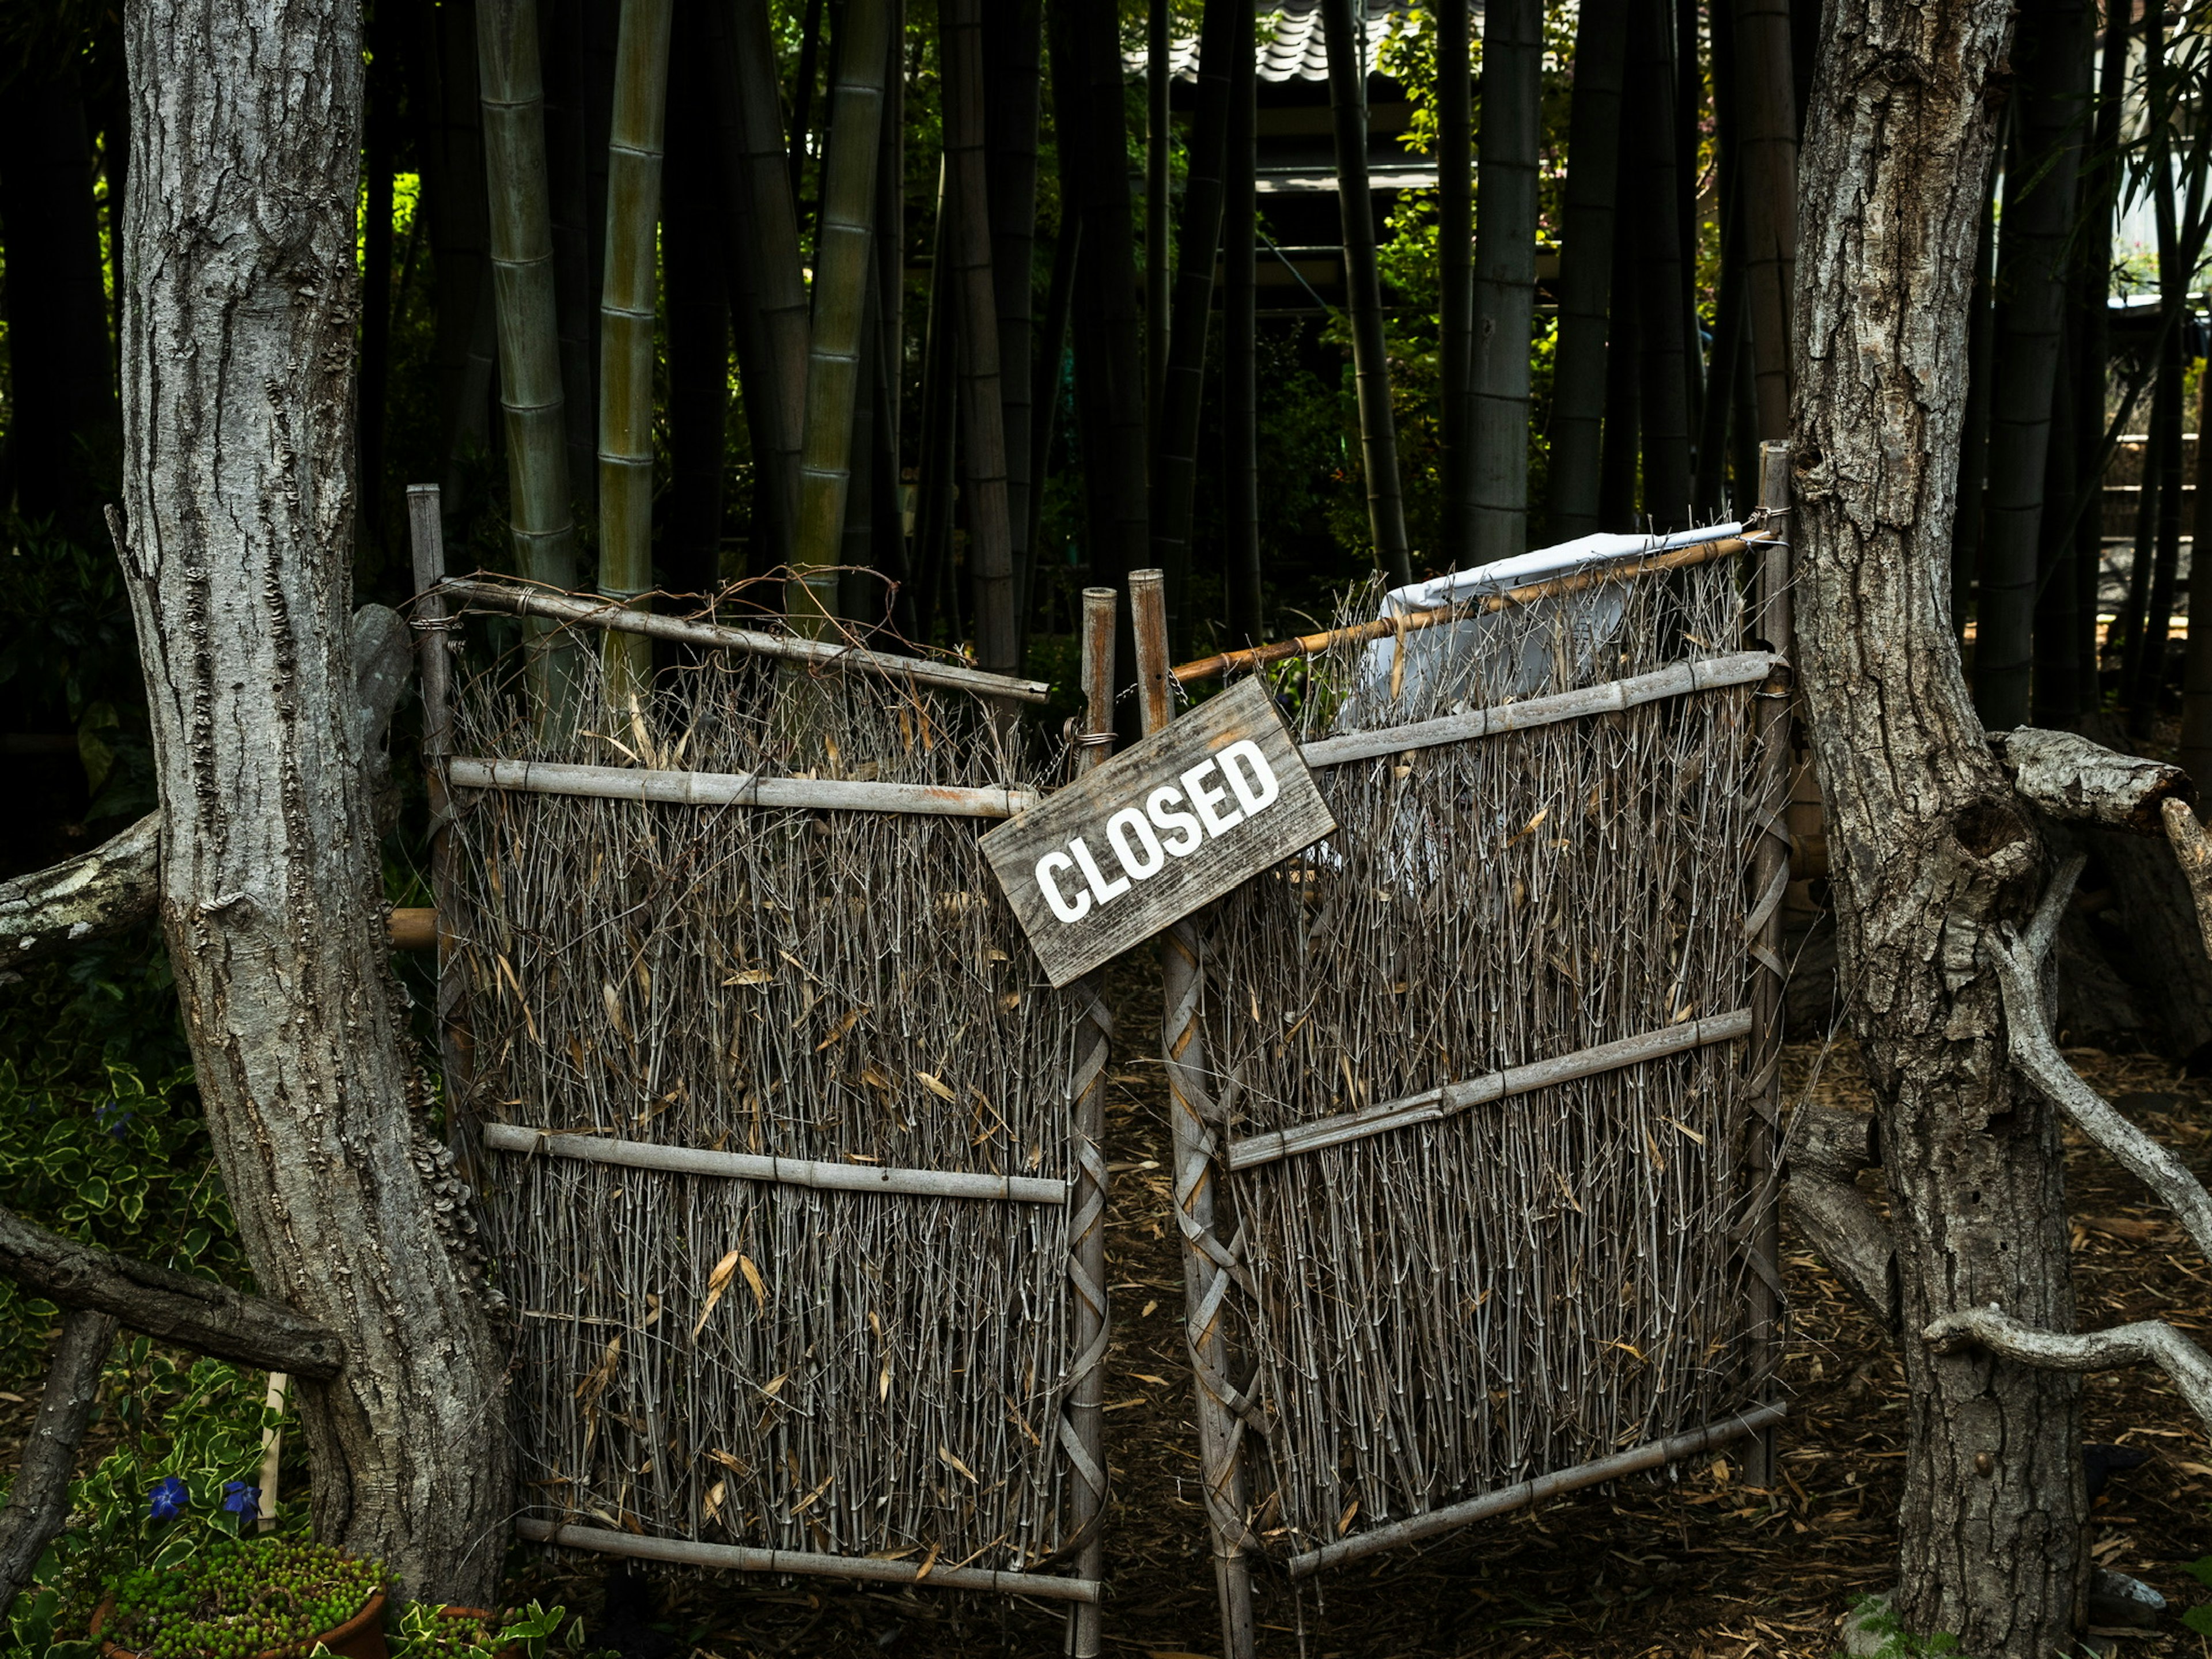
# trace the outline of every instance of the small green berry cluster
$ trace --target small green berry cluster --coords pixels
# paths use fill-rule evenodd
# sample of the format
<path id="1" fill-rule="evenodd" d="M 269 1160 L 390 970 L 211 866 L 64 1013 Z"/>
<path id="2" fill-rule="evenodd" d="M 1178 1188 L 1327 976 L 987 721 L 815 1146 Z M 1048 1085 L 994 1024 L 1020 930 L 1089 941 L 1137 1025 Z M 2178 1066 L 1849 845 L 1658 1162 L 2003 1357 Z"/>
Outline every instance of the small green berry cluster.
<path id="1" fill-rule="evenodd" d="M 326 1545 L 272 1536 L 216 1541 L 191 1565 L 164 1571 L 137 1568 L 116 1584 L 113 1615 L 101 1633 L 106 1640 L 148 1659 L 256 1659 L 261 1655 L 305 1656 L 318 1639 L 357 1616 L 382 1583 L 379 1564 L 345 1557 Z"/>

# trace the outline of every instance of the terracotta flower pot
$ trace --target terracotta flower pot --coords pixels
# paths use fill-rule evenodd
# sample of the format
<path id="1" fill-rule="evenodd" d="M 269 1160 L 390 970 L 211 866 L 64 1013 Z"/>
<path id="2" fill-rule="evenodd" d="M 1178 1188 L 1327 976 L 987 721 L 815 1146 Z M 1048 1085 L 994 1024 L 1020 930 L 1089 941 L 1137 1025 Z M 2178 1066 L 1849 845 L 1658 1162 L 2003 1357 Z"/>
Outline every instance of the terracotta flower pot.
<path id="1" fill-rule="evenodd" d="M 383 1626 L 386 1592 L 378 1589 L 353 1619 L 317 1638 L 337 1659 L 389 1659 Z M 114 1598 L 112 1593 L 100 1606 L 91 1621 L 89 1633 L 97 1638 L 113 1610 Z M 102 1639 L 101 1650 L 104 1659 L 141 1659 L 135 1651 Z M 259 1656 L 259 1659 L 278 1659 L 282 1650 L 271 1650 Z"/>

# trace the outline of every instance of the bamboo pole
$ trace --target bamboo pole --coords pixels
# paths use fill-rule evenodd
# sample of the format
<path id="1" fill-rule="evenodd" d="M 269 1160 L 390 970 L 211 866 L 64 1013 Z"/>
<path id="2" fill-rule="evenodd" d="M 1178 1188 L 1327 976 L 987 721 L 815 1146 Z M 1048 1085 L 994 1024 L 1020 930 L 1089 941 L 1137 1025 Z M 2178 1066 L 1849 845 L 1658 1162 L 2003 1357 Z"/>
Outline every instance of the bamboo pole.
<path id="1" fill-rule="evenodd" d="M 1541 1089 L 1743 1037 L 1753 1030 L 1753 1015 L 1748 1009 L 1711 1018 L 1687 1021 L 1547 1060 L 1504 1069 L 1353 1111 L 1338 1114 L 1228 1144 L 1224 1162 L 1229 1171 L 1235 1173 L 1421 1124 L 1442 1121 L 1478 1106 L 1529 1094 Z"/>
<path id="2" fill-rule="evenodd" d="M 1747 1167 L 1757 1206 L 1745 1244 L 1761 1394 L 1771 1391 L 1780 1359 L 1781 1308 L 1778 1170 L 1782 1128 L 1780 1076 L 1786 1007 L 1782 908 L 1790 874 L 1791 838 L 1784 818 L 1794 769 L 1791 702 L 1786 693 L 1770 693 L 1757 705 L 1759 756 L 1758 830 L 1746 931 L 1754 968 L 1751 1007 L 1753 1024 L 1744 1089 L 1753 1115 Z M 1794 648 L 1790 526 L 1792 512 L 1787 442 L 1769 441 L 1760 446 L 1760 504 L 1770 522 L 1779 520 L 1784 533 L 1765 545 L 1754 569 L 1759 630 L 1772 650 L 1786 654 Z M 1775 1468 L 1771 1437 L 1762 1436 L 1747 1460 L 1747 1476 L 1755 1486 L 1772 1485 Z"/>
<path id="3" fill-rule="evenodd" d="M 1553 396 L 1547 534 L 1568 540 L 1600 529 L 1599 493 L 1619 169 L 1621 93 L 1627 33 L 1626 0 L 1584 0 L 1577 20 L 1571 111 L 1560 300 Z"/>
<path id="4" fill-rule="evenodd" d="M 980 696 L 1036 702 L 1048 701 L 1050 688 L 1048 683 L 1008 678 L 924 659 L 876 653 L 860 647 L 760 632 L 654 615 L 572 597 L 536 592 L 493 582 L 456 578 L 443 584 L 443 592 L 468 603 L 504 611 L 707 647 L 734 650 L 823 669 L 866 672 L 887 678 L 970 691 Z"/>
<path id="5" fill-rule="evenodd" d="M 623 0 L 609 151 L 605 266 L 602 288 L 599 478 L 599 591 L 620 603 L 632 604 L 651 590 L 657 244 L 673 0 Z M 605 691 L 611 707 L 620 710 L 643 694 L 652 672 L 651 647 L 639 635 L 610 633 L 605 642 Z"/>
<path id="6" fill-rule="evenodd" d="M 961 1590 L 979 1590 L 1048 1600 L 1096 1603 L 1099 1592 L 1097 1582 L 1025 1573 L 935 1566 L 933 1563 L 887 1560 L 710 1544 L 684 1540 L 653 1538 L 598 1528 L 559 1524 L 526 1517 L 515 1522 L 517 1534 L 528 1540 L 627 1558 L 738 1571 Z"/>
<path id="7" fill-rule="evenodd" d="M 489 1124 L 483 1130 L 483 1145 L 490 1150 L 527 1156 L 547 1156 L 622 1167 L 743 1180 L 817 1190 L 881 1194 L 1065 1206 L 1069 1199 L 1069 1183 L 1053 1179 L 830 1162 L 731 1152 L 615 1139 L 592 1133 L 565 1133 L 509 1124 Z"/>
<path id="8" fill-rule="evenodd" d="M 1035 618 L 1038 573 L 1043 556 L 1042 519 L 1053 441 L 1057 427 L 1059 404 L 1066 377 L 1066 363 L 1081 236 L 1080 207 L 1063 196 L 1061 217 L 1047 292 L 1043 332 L 1034 363 L 1030 434 L 1031 485 L 1027 496 L 1024 557 L 1018 569 L 1018 620 L 1024 647 Z"/>
<path id="9" fill-rule="evenodd" d="M 996 10 L 984 36 L 988 190 L 992 223 L 993 290 L 997 306 L 1003 427 L 1013 572 L 1017 663 L 1026 652 L 1033 573 L 1034 495 L 1042 459 L 1035 452 L 1034 266 L 1042 82 L 1042 0 L 1012 0 Z"/>
<path id="10" fill-rule="evenodd" d="M 1627 91 L 1627 125 L 1640 158 L 1635 257 L 1640 270 L 1638 285 L 1642 481 L 1641 523 L 1668 530 L 1688 523 L 1692 493 L 1690 380 L 1692 370 L 1685 302 L 1686 269 L 1679 198 L 1684 184 L 1677 167 L 1674 42 L 1666 26 L 1665 8 L 1653 0 L 1635 5 L 1631 48 L 1641 62 Z"/>
<path id="11" fill-rule="evenodd" d="M 799 580 L 787 598 L 787 609 L 799 627 L 820 634 L 835 614 L 836 577 L 831 571 L 838 556 L 850 483 L 854 417 L 865 327 L 879 137 L 890 42 L 888 0 L 848 0 L 832 100 L 816 248 L 812 332 L 808 366 L 798 519 L 793 562 Z"/>
<path id="12" fill-rule="evenodd" d="M 1514 703 L 1490 707 L 1415 723 L 1318 740 L 1303 746 L 1301 755 L 1310 769 L 1346 763 L 1452 743 L 1474 740 L 1599 714 L 1614 713 L 1677 696 L 1767 681 L 1784 660 L 1766 652 L 1750 652 L 1677 663 L 1646 674 Z"/>
<path id="13" fill-rule="evenodd" d="M 943 239 L 955 287 L 963 492 L 967 514 L 977 661 L 987 671 L 1009 673 L 1019 666 L 1012 528 L 1008 501 L 1004 404 L 999 350 L 1000 309 L 994 291 L 988 168 L 981 0 L 939 0 L 948 234 Z"/>
<path id="14" fill-rule="evenodd" d="M 1631 580 L 1731 556 L 1762 543 L 1762 537 L 1725 538 L 1680 548 L 1626 562 L 1601 566 L 1429 611 L 1383 618 L 1253 647 L 1237 649 L 1176 666 L 1170 672 L 1176 684 L 1186 685 L 1295 657 L 1316 654 L 1340 645 L 1364 642 L 1447 624 L 1613 582 Z"/>
<path id="15" fill-rule="evenodd" d="M 1191 139 L 1164 368 L 1154 437 L 1152 549 L 1154 564 L 1164 573 L 1170 637 L 1177 649 L 1187 648 L 1192 623 L 1186 610 L 1191 562 L 1190 544 L 1208 331 L 1223 220 L 1231 58 L 1251 53 L 1246 0 L 1208 0 L 1203 15 L 1194 126 Z"/>
<path id="16" fill-rule="evenodd" d="M 1215 1233 L 1218 1191 L 1217 1146 L 1199 1005 L 1202 985 L 1196 929 L 1188 918 L 1174 923 L 1162 938 L 1163 1053 L 1169 1088 L 1176 1221 L 1182 1236 L 1186 1303 L 1185 1340 L 1192 1366 L 1200 1456 L 1200 1486 L 1213 1556 L 1225 1659 L 1251 1659 L 1255 1639 L 1249 1570 L 1244 1543 L 1249 1529 L 1242 1443 L 1244 1425 L 1229 1405 L 1237 1394 L 1227 1373 L 1231 1357 L 1225 1328 L 1226 1252 Z M 1166 729 L 1173 713 L 1162 572 L 1141 569 L 1130 575 L 1131 607 L 1144 728 L 1147 737 Z"/>
<path id="17" fill-rule="evenodd" d="M 1470 549 L 1470 526 L 1474 512 L 1473 382 L 1475 343 L 1474 171 L 1471 6 L 1467 0 L 1444 0 L 1437 9 L 1437 128 L 1441 382 L 1440 427 L 1443 449 L 1443 553 L 1446 568 L 1465 568 L 1477 562 Z M 1577 95 L 1583 79 L 1579 51 L 1575 61 Z"/>
<path id="18" fill-rule="evenodd" d="M 1170 249 L 1172 132 L 1170 110 L 1172 28 L 1172 0 L 1146 0 L 1146 129 L 1145 212 L 1146 412 L 1148 423 L 1157 423 L 1163 405 L 1173 326 L 1170 306 Z"/>
<path id="19" fill-rule="evenodd" d="M 453 817 L 447 769 L 452 748 L 450 627 L 443 591 L 444 558 L 441 490 L 436 484 L 415 484 L 407 489 L 413 573 L 417 596 L 411 607 L 422 710 L 422 760 L 429 820 L 431 911 L 451 915 L 459 902 L 459 849 L 453 836 Z M 438 928 L 434 1016 L 437 1031 L 449 1149 L 466 1180 L 477 1186 L 477 1161 L 468 1105 L 474 1069 L 473 1042 L 468 1018 L 465 980 L 447 932 Z"/>
<path id="20" fill-rule="evenodd" d="M 1528 544 L 1528 446 L 1530 386 L 1530 331 L 1534 303 L 1543 7 L 1540 0 L 1488 0 L 1485 17 L 1481 78 L 1482 124 L 1474 277 L 1474 332 L 1469 384 L 1467 562 L 1485 564 L 1524 551 Z"/>
<path id="21" fill-rule="evenodd" d="M 1099 975 L 1079 981 L 1084 1011 L 1069 1086 L 1077 1168 L 1070 1224 L 1069 1281 L 1074 1298 L 1074 1334 L 1079 1353 L 1071 1368 L 1066 1410 L 1070 1441 L 1062 1443 L 1073 1466 L 1070 1509 L 1079 1577 L 1097 1581 L 1103 1572 L 1103 1528 L 1109 1490 L 1103 1431 L 1106 1354 L 1111 1325 L 1103 1216 L 1110 1179 L 1104 1149 L 1104 1095 L 1115 1024 Z M 1093 586 L 1084 589 L 1082 678 L 1085 698 L 1085 732 L 1078 742 L 1074 763 L 1078 777 L 1092 771 L 1111 754 L 1115 640 L 1118 596 L 1112 588 Z M 1073 1659 L 1098 1659 L 1103 1633 L 1096 1605 L 1070 1609 L 1066 1652 Z"/>
<path id="22" fill-rule="evenodd" d="M 477 19 L 484 161 L 489 210 L 489 253 L 497 328 L 500 395 L 504 410 L 511 532 L 520 574 L 563 589 L 575 586 L 575 553 L 568 475 L 536 0 L 478 0 Z M 531 680 L 541 714 L 556 722 L 566 719 L 574 696 L 566 642 L 546 641 L 541 635 L 532 641 Z"/>
<path id="23" fill-rule="evenodd" d="M 1796 240 L 1796 182 L 1798 138 L 1790 0 L 1733 0 L 1737 55 L 1736 94 L 1742 173 L 1746 192 L 1746 276 L 1748 282 L 1759 437 L 1781 440 L 1788 430 L 1791 372 L 1790 355 Z"/>
<path id="24" fill-rule="evenodd" d="M 1007 788 L 892 783 L 839 779 L 771 778 L 755 774 L 729 774 L 560 763 L 454 757 L 447 765 L 453 787 L 683 805 L 735 805 L 775 809 L 848 811 L 988 818 L 1008 818 L 1035 805 L 1039 799 L 1029 792 Z"/>
<path id="25" fill-rule="evenodd" d="M 1256 386 L 1256 69 L 1255 47 L 1242 30 L 1231 70 L 1223 242 L 1224 283 L 1222 393 L 1225 483 L 1224 584 L 1229 639 L 1237 645 L 1256 645 L 1264 639 L 1261 571 Z"/>
<path id="26" fill-rule="evenodd" d="M 1787 1415 L 1785 1405 L 1766 1405 L 1718 1422 L 1513 1486 L 1474 1499 L 1377 1528 L 1291 1559 L 1285 1571 L 1295 1580 L 1392 1548 L 1436 1537 L 1468 1524 L 1573 1492 L 1676 1462 L 1765 1430 Z"/>
<path id="27" fill-rule="evenodd" d="M 264 1425 L 262 1432 L 263 1458 L 259 1468 L 255 1528 L 259 1534 L 273 1531 L 277 1524 L 280 1502 L 280 1478 L 283 1437 L 282 1425 Z M 264 1403 L 264 1412 L 283 1412 L 290 1377 L 283 1371 L 271 1371 L 268 1376 Z"/>
<path id="28" fill-rule="evenodd" d="M 1368 135 L 1364 6 L 1355 15 L 1352 0 L 1319 0 L 1326 40 L 1348 310 L 1352 319 L 1355 377 L 1370 535 L 1377 564 L 1393 586 L 1404 586 L 1412 580 L 1385 343 L 1374 217 L 1366 154 Z"/>

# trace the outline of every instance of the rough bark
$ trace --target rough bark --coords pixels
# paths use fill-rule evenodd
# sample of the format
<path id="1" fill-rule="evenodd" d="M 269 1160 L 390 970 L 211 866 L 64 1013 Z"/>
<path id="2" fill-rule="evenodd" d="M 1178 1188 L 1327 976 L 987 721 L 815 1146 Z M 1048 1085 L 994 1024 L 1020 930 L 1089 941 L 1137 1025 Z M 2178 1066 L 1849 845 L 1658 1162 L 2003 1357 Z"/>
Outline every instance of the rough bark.
<path id="1" fill-rule="evenodd" d="M 2011 11 L 2003 0 L 1929 9 L 1899 0 L 1843 0 L 1827 10 L 1823 64 L 1806 133 L 1796 380 L 1799 669 L 1826 795 L 1841 963 L 1877 1105 L 1896 1252 L 1900 1320 L 1917 1331 L 1947 1314 L 1996 1303 L 2038 1328 L 2064 1331 L 2073 1320 L 2056 1114 L 2007 1064 L 1999 988 L 1981 948 L 1997 924 L 2027 920 L 2042 860 L 2036 831 L 1984 743 L 1948 629 L 1948 585 L 1968 289 Z M 1908 1343 L 1904 1358 L 1911 1395 L 1897 1611 L 1908 1631 L 1954 1634 L 1963 1651 L 1994 1659 L 2036 1659 L 2074 1644 L 2085 1582 L 2077 1384 L 1984 1352 L 1942 1355 Z"/>
<path id="2" fill-rule="evenodd" d="M 1787 1146 L 1788 1200 L 1794 1220 L 1816 1251 L 1886 1329 L 1894 1325 L 1897 1297 L 1893 1243 L 1887 1224 L 1872 1207 L 1855 1184 L 1860 1170 L 1879 1166 L 1876 1126 L 1872 1115 L 1808 1104 L 1798 1108 L 1791 1116 Z"/>
<path id="3" fill-rule="evenodd" d="M 109 1315 L 77 1308 L 67 1315 L 50 1360 L 36 1417 L 16 1475 L 0 1509 L 0 1609 L 3 1609 L 27 1581 L 45 1548 L 66 1522 L 68 1493 L 78 1449 L 91 1414 L 101 1372 L 118 1328 Z"/>
<path id="4" fill-rule="evenodd" d="M 329 1330 L 282 1304 L 69 1240 L 0 1208 L 0 1274 L 38 1294 L 71 1307 L 92 1310 L 152 1337 L 241 1364 L 321 1380 L 337 1376 L 344 1358 L 341 1343 Z"/>
<path id="5" fill-rule="evenodd" d="M 2162 834 L 2161 804 L 2170 797 L 2193 799 L 2197 793 L 2189 777 L 2177 767 L 2112 750 L 2075 733 L 2022 726 L 2011 732 L 1990 733 L 1990 747 L 2021 794 L 2053 817 L 2064 821 L 2091 823 L 2149 836 Z"/>
<path id="6" fill-rule="evenodd" d="M 160 908 L 216 1154 L 258 1285 L 347 1343 L 343 1375 L 301 1391 L 318 1535 L 345 1550 L 385 1559 L 410 1595 L 485 1605 L 499 1567 L 512 1480 L 501 1401 L 504 1362 L 456 1235 L 460 1195 L 410 1109 L 418 1090 L 384 955 L 379 864 L 352 688 L 348 588 L 352 543 L 354 234 L 362 70 L 357 9 L 337 0 L 131 0 L 123 15 L 133 98 L 125 338 L 125 568 L 143 665 L 164 809 Z"/>

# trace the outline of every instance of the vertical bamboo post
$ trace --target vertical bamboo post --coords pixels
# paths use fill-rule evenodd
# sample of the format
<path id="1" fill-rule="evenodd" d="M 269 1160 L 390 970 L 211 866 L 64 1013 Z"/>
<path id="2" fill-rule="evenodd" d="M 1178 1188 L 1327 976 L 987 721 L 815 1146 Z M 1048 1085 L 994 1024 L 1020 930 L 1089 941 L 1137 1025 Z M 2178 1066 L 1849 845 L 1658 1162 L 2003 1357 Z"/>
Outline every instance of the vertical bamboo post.
<path id="1" fill-rule="evenodd" d="M 1146 413 L 1148 428 L 1158 419 L 1166 377 L 1171 326 L 1170 256 L 1172 131 L 1170 119 L 1172 0 L 1150 0 L 1146 7 L 1146 123 L 1145 241 L 1146 286 Z"/>
<path id="2" fill-rule="evenodd" d="M 262 1433 L 263 1458 L 259 1468 L 256 1528 L 260 1534 L 273 1531 L 277 1522 L 283 1433 L 280 1425 L 264 1425 Z M 264 1404 L 264 1411 L 283 1412 L 289 1380 L 288 1373 L 274 1371 L 269 1373 Z"/>
<path id="3" fill-rule="evenodd" d="M 1074 1329 L 1079 1349 L 1068 1395 L 1064 1449 L 1074 1470 L 1070 1515 L 1079 1545 L 1076 1576 L 1096 1581 L 1103 1570 L 1103 1523 L 1107 1496 L 1107 1474 L 1103 1438 L 1104 1360 L 1109 1330 L 1103 1214 L 1109 1182 L 1104 1148 L 1104 1093 L 1115 1021 L 1101 994 L 1101 977 L 1094 974 L 1079 982 L 1085 1006 L 1078 1034 L 1079 1051 L 1069 1084 L 1078 1167 L 1073 1197 L 1068 1275 L 1076 1297 Z M 1082 678 L 1085 699 L 1085 730 L 1077 738 L 1073 766 L 1078 777 L 1096 768 L 1111 754 L 1116 592 L 1092 586 L 1083 590 Z M 1068 1613 L 1066 1652 L 1074 1659 L 1098 1659 L 1102 1638 L 1100 1610 L 1095 1604 L 1075 1604 Z"/>
<path id="4" fill-rule="evenodd" d="M 603 595 L 628 605 L 651 589 L 654 334 L 659 218 L 673 0 L 623 0 L 609 157 L 605 251 L 601 308 L 599 589 Z M 609 630 L 603 644 L 608 702 L 617 711 L 641 695 L 652 672 L 650 641 Z"/>
<path id="5" fill-rule="evenodd" d="M 455 913 L 454 883 L 457 854 L 451 835 L 453 816 L 446 763 L 452 751 L 449 620 L 439 587 L 446 577 L 440 486 L 414 483 L 407 491 L 415 587 L 413 617 L 422 708 L 422 750 L 430 824 L 430 873 L 434 915 L 438 918 L 435 1007 L 449 1143 L 457 1166 L 472 1187 L 478 1184 L 474 1136 L 467 1131 L 465 1104 L 474 1056 L 465 1022 L 465 988 L 453 956 L 447 920 Z"/>
<path id="6" fill-rule="evenodd" d="M 1230 643 L 1238 646 L 1258 644 L 1267 637 L 1263 630 L 1256 437 L 1256 76 L 1255 49 L 1239 37 L 1243 48 L 1231 62 L 1223 246 L 1224 253 L 1223 410 L 1225 491 L 1224 575 Z"/>
<path id="7" fill-rule="evenodd" d="M 1761 746 L 1758 810 L 1759 841 L 1753 860 L 1753 955 L 1758 969 L 1753 988 L 1748 1097 L 1753 1111 L 1747 1175 L 1759 1209 L 1747 1219 L 1746 1243 L 1753 1275 L 1751 1291 L 1759 1393 L 1768 1395 L 1778 1359 L 1780 1310 L 1778 1195 L 1775 1164 L 1779 1142 L 1779 1073 L 1784 1032 L 1783 900 L 1790 875 L 1790 837 L 1784 817 L 1792 775 L 1792 699 L 1788 690 L 1769 688 L 1758 693 L 1758 734 Z M 1791 605 L 1791 507 L 1788 442 L 1770 440 L 1760 446 L 1760 503 L 1767 532 L 1779 538 L 1764 547 L 1755 577 L 1760 630 L 1771 649 L 1787 659 L 1794 647 Z M 1770 1486 L 1774 1477 L 1773 1433 L 1770 1428 L 1747 1442 L 1746 1478 L 1753 1486 Z"/>
<path id="8" fill-rule="evenodd" d="M 1212 1543 L 1225 1659 L 1249 1659 L 1255 1645 L 1249 1567 L 1244 1553 L 1246 1494 L 1241 1448 L 1243 1425 L 1231 1408 L 1230 1355 L 1224 1325 L 1227 1251 L 1213 1234 L 1217 1199 L 1214 1133 L 1198 1009 L 1201 980 L 1196 927 L 1188 918 L 1173 925 L 1162 939 L 1163 1054 L 1169 1086 L 1177 1224 L 1182 1237 L 1186 1295 L 1186 1345 L 1192 1365 L 1201 1462 L 1201 1488 Z M 1164 729 L 1173 714 L 1163 572 L 1147 568 L 1129 574 L 1138 686 L 1146 735 Z"/>

